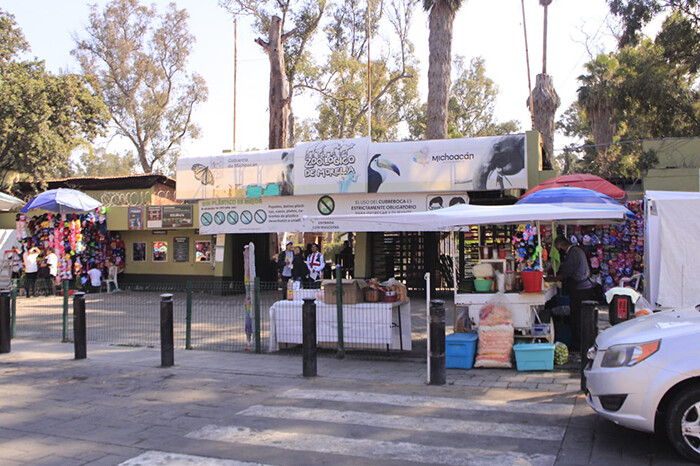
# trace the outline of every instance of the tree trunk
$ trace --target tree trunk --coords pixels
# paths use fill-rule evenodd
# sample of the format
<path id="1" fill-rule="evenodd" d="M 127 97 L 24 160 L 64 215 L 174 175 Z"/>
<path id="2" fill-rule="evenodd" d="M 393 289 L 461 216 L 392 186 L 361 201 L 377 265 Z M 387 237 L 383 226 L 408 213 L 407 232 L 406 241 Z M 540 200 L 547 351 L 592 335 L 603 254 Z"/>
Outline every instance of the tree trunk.
<path id="1" fill-rule="evenodd" d="M 286 75 L 286 69 L 283 46 L 282 21 L 278 16 L 272 16 L 270 25 L 267 44 L 257 41 L 265 50 L 268 55 L 270 66 L 269 103 L 269 149 L 287 148 L 287 141 L 289 113 L 288 85 Z"/>
<path id="2" fill-rule="evenodd" d="M 541 133 L 543 140 L 545 152 L 542 162 L 544 167 L 551 167 L 551 163 L 553 156 L 554 121 L 556 110 L 560 105 L 561 101 L 553 86 L 552 76 L 541 74 L 536 75 L 536 85 L 532 92 L 534 120 L 534 129 Z M 530 104 L 529 97 L 527 102 L 528 108 Z"/>
<path id="3" fill-rule="evenodd" d="M 145 145 L 140 145 L 142 146 L 137 146 L 137 149 L 139 161 L 145 174 L 148 174 L 152 172 L 152 167 L 149 163 L 147 159 L 147 155 Z"/>
<path id="4" fill-rule="evenodd" d="M 427 139 L 445 139 L 447 135 L 447 124 L 449 93 L 451 82 L 451 48 L 453 23 L 455 16 L 455 11 L 444 0 L 439 0 L 431 7 L 429 21 L 429 59 L 428 82 L 429 89 L 427 107 L 427 118 L 426 135 Z"/>

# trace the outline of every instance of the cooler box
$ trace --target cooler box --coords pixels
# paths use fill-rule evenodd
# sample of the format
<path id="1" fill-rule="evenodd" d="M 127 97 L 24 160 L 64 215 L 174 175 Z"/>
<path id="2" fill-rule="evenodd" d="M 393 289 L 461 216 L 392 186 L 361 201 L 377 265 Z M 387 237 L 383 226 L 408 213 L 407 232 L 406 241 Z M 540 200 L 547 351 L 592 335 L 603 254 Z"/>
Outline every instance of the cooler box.
<path id="1" fill-rule="evenodd" d="M 475 333 L 454 333 L 446 336 L 446 368 L 450 368 L 471 369 L 473 365 L 475 357 L 478 335 Z"/>
<path id="2" fill-rule="evenodd" d="M 551 343 L 522 343 L 513 345 L 518 371 L 533 371 L 537 370 L 546 371 L 553 371 L 554 349 L 555 345 Z"/>
<path id="3" fill-rule="evenodd" d="M 622 322 L 633 318 L 635 314 L 635 306 L 630 296 L 615 294 L 609 304 L 609 320 L 612 326 Z"/>

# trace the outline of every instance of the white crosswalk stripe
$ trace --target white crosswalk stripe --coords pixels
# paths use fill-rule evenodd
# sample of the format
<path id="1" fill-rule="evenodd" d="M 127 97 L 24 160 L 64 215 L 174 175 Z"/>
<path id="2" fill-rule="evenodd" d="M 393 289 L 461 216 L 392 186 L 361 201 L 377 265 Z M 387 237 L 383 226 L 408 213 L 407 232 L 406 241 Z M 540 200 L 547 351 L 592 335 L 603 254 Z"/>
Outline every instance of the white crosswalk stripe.
<path id="1" fill-rule="evenodd" d="M 563 439 L 564 433 L 564 428 L 521 424 L 475 421 L 469 421 L 421 416 L 408 416 L 377 414 L 357 411 L 304 408 L 281 406 L 266 406 L 256 405 L 237 413 L 238 415 L 268 418 L 351 424 L 396 429 L 404 429 L 425 432 L 439 432 L 479 435 L 488 432 L 492 435 L 515 438 L 536 439 L 559 441 Z"/>
<path id="2" fill-rule="evenodd" d="M 296 451 L 345 455 L 380 460 L 396 460 L 430 464 L 487 466 L 500 465 L 526 466 L 552 466 L 555 460 L 555 456 L 538 454 L 529 455 L 517 452 L 502 452 L 472 448 L 457 448 L 426 445 L 404 442 L 392 442 L 379 440 L 346 438 L 303 432 L 292 432 L 273 429 L 252 429 L 240 426 L 223 426 L 209 425 L 187 435 L 190 438 L 236 443 L 264 447 L 264 446 Z"/>
<path id="3" fill-rule="evenodd" d="M 339 402 L 364 402 L 409 407 L 439 408 L 457 410 L 494 411 L 518 413 L 541 414 L 568 416 L 572 413 L 573 405 L 557 403 L 517 401 L 508 401 L 485 399 L 460 399 L 456 398 L 385 394 L 369 392 L 358 392 L 335 390 L 317 390 L 291 389 L 281 394 L 280 397 L 310 400 L 323 400 Z"/>
<path id="4" fill-rule="evenodd" d="M 254 463 L 198 456 L 179 454 L 157 451 L 148 451 L 122 463 L 118 466 L 267 466 L 260 463 Z"/>

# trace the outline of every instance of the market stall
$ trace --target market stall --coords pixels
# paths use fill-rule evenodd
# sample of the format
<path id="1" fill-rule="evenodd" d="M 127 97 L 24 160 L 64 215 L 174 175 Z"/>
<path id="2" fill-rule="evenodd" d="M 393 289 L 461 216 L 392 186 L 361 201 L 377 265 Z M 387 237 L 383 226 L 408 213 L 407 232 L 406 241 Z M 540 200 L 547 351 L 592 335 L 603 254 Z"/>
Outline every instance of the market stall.
<path id="1" fill-rule="evenodd" d="M 410 299 L 403 292 L 399 299 L 380 299 L 380 292 L 375 288 L 368 288 L 363 280 L 343 280 L 344 296 L 342 307 L 343 337 L 345 348 L 352 349 L 412 351 Z M 335 280 L 324 281 L 321 289 L 293 289 L 291 295 L 292 299 L 279 301 L 273 304 L 269 310 L 270 320 L 270 351 L 278 351 L 281 345 L 297 345 L 302 343 L 302 308 L 304 299 L 314 299 L 316 307 L 317 343 L 321 346 L 329 345 L 334 346 L 338 341 L 338 311 L 335 294 Z M 370 302 L 365 301 L 365 290 L 376 290 L 377 301 L 370 297 L 371 293 L 366 294 Z"/>

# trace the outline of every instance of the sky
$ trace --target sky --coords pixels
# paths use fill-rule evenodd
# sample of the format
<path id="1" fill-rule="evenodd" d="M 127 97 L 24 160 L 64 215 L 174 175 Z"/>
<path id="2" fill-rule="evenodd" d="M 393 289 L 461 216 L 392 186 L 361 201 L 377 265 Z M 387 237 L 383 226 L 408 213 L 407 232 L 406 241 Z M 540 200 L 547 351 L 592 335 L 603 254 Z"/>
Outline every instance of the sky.
<path id="1" fill-rule="evenodd" d="M 196 38 L 188 69 L 203 76 L 209 88 L 209 100 L 196 109 L 194 119 L 202 130 L 201 138 L 183 144 L 183 156 L 205 156 L 218 154 L 225 150 L 266 149 L 268 138 L 268 91 L 269 67 L 266 55 L 253 41 L 256 37 L 248 20 L 238 21 L 238 74 L 236 147 L 233 148 L 233 96 L 234 28 L 231 16 L 213 0 L 176 0 L 178 7 L 187 9 L 190 15 L 190 31 Z M 521 0 L 466 0 L 455 18 L 452 53 L 470 59 L 477 56 L 484 57 L 487 76 L 496 82 L 500 90 L 495 111 L 498 121 L 518 120 L 522 130 L 530 130 L 530 117 L 526 105 L 528 88 Z M 614 50 L 615 41 L 607 25 L 612 21 L 605 0 L 554 0 L 549 8 L 547 70 L 562 101 L 557 118 L 575 101 L 578 84 L 576 78 L 584 72 L 583 66 L 593 54 Z M 3 0 L 0 8 L 14 15 L 31 47 L 30 56 L 44 60 L 50 72 L 79 72 L 79 66 L 69 52 L 75 47 L 74 37 L 83 35 L 88 21 L 89 4 L 96 3 L 101 9 L 108 1 L 85 2 L 80 0 Z M 525 0 L 526 19 L 532 84 L 542 68 L 542 44 L 543 10 L 536 0 Z M 423 101 L 427 98 L 428 40 L 428 17 L 419 5 L 414 15 L 410 36 L 420 65 L 419 88 Z M 316 100 L 312 94 L 294 99 L 294 111 L 298 119 L 314 116 Z M 130 147 L 123 141 L 113 139 L 101 142 L 111 151 L 122 151 Z M 560 136 L 555 136 L 555 151 L 568 143 Z M 317 39 L 313 50 L 324 54 L 326 46 Z M 161 12 L 169 2 L 156 0 L 155 4 Z M 382 30 L 379 36 L 388 36 L 389 30 Z M 373 41 L 373 57 L 377 58 Z"/>

